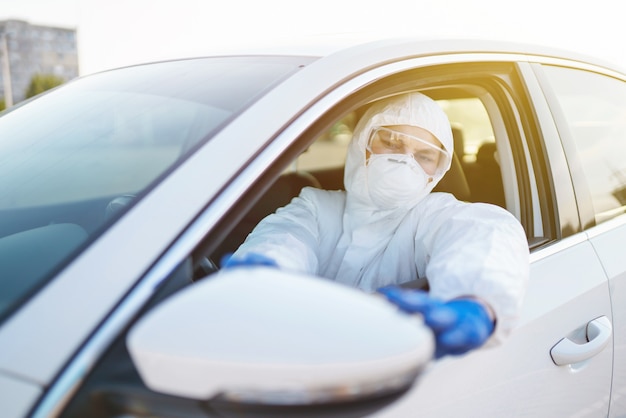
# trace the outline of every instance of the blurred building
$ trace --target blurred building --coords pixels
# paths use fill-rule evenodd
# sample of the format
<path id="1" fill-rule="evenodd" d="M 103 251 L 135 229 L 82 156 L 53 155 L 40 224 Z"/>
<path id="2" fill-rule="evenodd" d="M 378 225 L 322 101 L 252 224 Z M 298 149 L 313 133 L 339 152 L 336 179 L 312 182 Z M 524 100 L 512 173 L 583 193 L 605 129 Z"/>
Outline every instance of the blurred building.
<path id="1" fill-rule="evenodd" d="M 78 57 L 76 35 L 76 31 L 71 29 L 34 25 L 18 20 L 0 21 L 0 59 L 2 64 L 0 74 L 0 99 L 5 98 L 5 89 L 12 92 L 12 102 L 16 103 L 24 99 L 26 91 L 34 74 L 54 75 L 68 81 L 78 76 Z M 10 79 L 10 85 L 6 84 Z"/>

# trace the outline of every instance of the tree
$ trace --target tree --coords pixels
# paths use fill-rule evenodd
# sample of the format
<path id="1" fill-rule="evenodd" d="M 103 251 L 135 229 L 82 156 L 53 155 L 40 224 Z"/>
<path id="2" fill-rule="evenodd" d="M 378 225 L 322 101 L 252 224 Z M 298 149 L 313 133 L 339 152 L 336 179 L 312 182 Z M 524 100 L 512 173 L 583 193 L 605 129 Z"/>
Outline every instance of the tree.
<path id="1" fill-rule="evenodd" d="M 58 76 L 51 74 L 34 74 L 31 79 L 30 83 L 27 89 L 25 94 L 25 98 L 29 98 L 37 95 L 45 91 L 53 88 L 64 83 L 64 79 Z"/>

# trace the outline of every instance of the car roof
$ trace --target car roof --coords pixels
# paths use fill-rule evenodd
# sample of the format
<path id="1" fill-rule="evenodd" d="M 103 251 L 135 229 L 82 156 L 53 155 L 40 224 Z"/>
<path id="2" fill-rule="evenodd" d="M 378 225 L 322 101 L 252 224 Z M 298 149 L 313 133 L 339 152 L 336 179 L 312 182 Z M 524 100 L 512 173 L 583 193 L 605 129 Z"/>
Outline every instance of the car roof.
<path id="1" fill-rule="evenodd" d="M 357 58 L 362 67 L 373 66 L 402 59 L 439 55 L 478 53 L 509 54 L 535 56 L 568 60 L 602 67 L 625 75 L 626 70 L 615 63 L 567 49 L 528 43 L 509 41 L 481 39 L 404 38 L 373 39 L 367 36 L 358 36 L 327 36 L 295 38 L 287 42 L 279 42 L 268 45 L 252 44 L 248 46 L 233 47 L 201 56 L 189 57 L 194 58 L 249 56 L 282 56 L 305 57 L 309 60 L 332 61 L 338 65 Z"/>
<path id="2" fill-rule="evenodd" d="M 569 60 L 601 67 L 624 74 L 626 70 L 616 63 L 607 61 L 597 57 L 562 48 L 536 44 L 510 41 L 482 39 L 408 38 L 391 38 L 383 39 L 357 35 L 340 35 L 296 38 L 291 41 L 264 46 L 252 46 L 233 50 L 221 56 L 240 55 L 265 55 L 304 56 L 339 62 L 345 62 L 357 58 L 363 66 L 378 65 L 383 62 L 425 56 L 472 53 L 517 54 Z"/>
<path id="3" fill-rule="evenodd" d="M 475 53 L 490 53 L 528 55 L 564 59 L 598 66 L 624 73 L 624 69 L 613 63 L 600 58 L 576 52 L 568 49 L 536 44 L 509 41 L 478 39 L 450 39 L 394 38 L 355 44 L 343 49 L 329 50 L 328 56 L 337 55 L 371 54 L 372 58 L 386 56 L 390 58 L 395 54 L 396 58 L 403 58 L 433 55 Z"/>

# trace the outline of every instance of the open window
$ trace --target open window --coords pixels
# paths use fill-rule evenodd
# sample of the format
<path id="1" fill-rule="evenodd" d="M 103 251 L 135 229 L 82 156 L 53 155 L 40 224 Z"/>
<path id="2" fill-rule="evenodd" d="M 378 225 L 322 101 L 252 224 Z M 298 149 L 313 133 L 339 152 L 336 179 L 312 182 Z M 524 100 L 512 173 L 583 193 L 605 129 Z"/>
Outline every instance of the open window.
<path id="1" fill-rule="evenodd" d="M 508 210 L 522 222 L 532 247 L 547 242 L 554 236 L 548 176 L 542 175 L 545 169 L 537 131 L 514 65 L 509 63 L 483 63 L 463 65 L 452 65 L 415 70 L 385 78 L 355 93 L 330 109 L 294 141 L 289 153 L 272 168 L 268 169 L 266 178 L 259 178 L 257 190 L 268 189 L 245 213 L 232 232 L 225 234 L 227 238 L 210 257 L 217 261 L 226 253 L 234 251 L 262 218 L 289 202 L 305 186 L 342 191 L 346 150 L 357 122 L 371 103 L 378 99 L 409 91 L 419 91 L 433 98 L 447 114 L 452 126 L 455 143 L 455 155 L 451 169 L 433 191 L 453 193 L 458 200 L 496 204 Z"/>

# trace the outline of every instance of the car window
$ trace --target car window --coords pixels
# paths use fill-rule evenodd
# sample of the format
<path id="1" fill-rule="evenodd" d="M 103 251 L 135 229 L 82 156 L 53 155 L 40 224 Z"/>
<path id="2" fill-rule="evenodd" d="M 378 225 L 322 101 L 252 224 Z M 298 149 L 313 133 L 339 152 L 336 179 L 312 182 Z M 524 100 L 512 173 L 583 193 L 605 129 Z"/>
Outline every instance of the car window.
<path id="1" fill-rule="evenodd" d="M 0 118 L 0 257 L 0 318 L 80 251 L 88 243 L 104 231 L 120 213 L 157 182 L 160 177 L 184 160 L 189 151 L 210 137 L 220 126 L 253 102 L 268 88 L 296 70 L 301 61 L 281 58 L 258 59 L 253 62 L 243 57 L 177 61 L 131 67 L 82 78 L 3 114 Z"/>
<path id="2" fill-rule="evenodd" d="M 455 153 L 463 163 L 472 163 L 476 162 L 478 150 L 482 144 L 495 142 L 493 131 L 486 109 L 478 98 L 463 98 L 461 99 L 446 99 L 437 101 L 449 117 L 455 139 Z M 352 136 L 353 131 L 359 117 L 357 112 L 350 112 L 336 122 L 313 143 L 297 160 L 297 168 L 304 170 L 313 170 L 343 166 L 346 154 L 346 147 Z"/>
<path id="3" fill-rule="evenodd" d="M 556 226 L 550 199 L 549 176 L 545 174 L 545 159 L 537 137 L 539 133 L 531 113 L 520 76 L 513 77 L 517 70 L 511 63 L 492 63 L 488 66 L 454 65 L 425 70 L 420 69 L 394 76 L 355 94 L 316 118 L 316 122 L 295 141 L 288 158 L 279 160 L 281 166 L 267 172 L 267 177 L 256 179 L 257 183 L 248 197 L 241 200 L 242 206 L 236 210 L 238 221 L 224 228 L 225 241 L 206 243 L 208 257 L 218 264 L 224 255 L 235 251 L 260 221 L 299 194 L 302 187 L 310 186 L 328 190 L 344 190 L 344 167 L 347 148 L 357 124 L 371 103 L 381 97 L 417 90 L 431 97 L 441 106 L 451 123 L 455 142 L 455 163 L 433 191 L 451 193 L 460 200 L 495 204 L 511 212 L 522 224 L 526 231 L 530 247 L 535 249 L 555 238 Z M 278 179 L 271 173 L 283 173 Z M 431 81 L 428 77 L 431 73 L 436 75 Z M 448 78 L 442 82 L 442 73 Z"/>
<path id="4" fill-rule="evenodd" d="M 540 171 L 545 168 L 545 160 L 540 147 L 535 146 L 538 133 L 531 114 L 526 114 L 527 108 L 519 105 L 527 100 L 519 80 L 501 77 L 512 86 L 504 92 L 500 83 L 485 80 L 497 80 L 497 76 L 487 73 L 483 76 L 484 67 L 480 68 L 480 77 L 466 78 L 469 67 L 452 68 L 449 87 L 438 80 L 435 87 L 426 86 L 421 91 L 435 99 L 449 117 L 455 141 L 455 158 L 457 162 L 433 191 L 451 192 L 460 200 L 491 203 L 505 208 L 518 218 L 525 228 L 532 249 L 554 239 L 553 210 L 545 196 L 549 194 L 549 177 Z M 363 109 L 359 108 L 350 113 L 339 115 L 327 130 L 316 139 L 290 168 L 306 171 L 320 181 L 321 188 L 333 190 L 343 189 L 343 162 L 345 158 L 345 146 Z M 509 75 L 514 72 L 509 66 L 502 65 Z M 417 71 L 411 81 L 422 79 Z M 495 71 L 500 71 L 500 64 L 494 64 Z"/>
<path id="5" fill-rule="evenodd" d="M 576 156 L 579 160 L 586 184 L 589 190 L 596 223 L 600 223 L 626 212 L 626 85 L 624 81 L 588 71 L 554 66 L 544 66 L 544 71 L 556 96 L 561 111 L 567 123 L 568 132 L 576 149 Z M 585 187 L 578 183 L 576 187 Z"/>
<path id="6" fill-rule="evenodd" d="M 448 116 L 452 127 L 455 147 L 454 152 L 462 170 L 462 174 L 468 182 L 469 190 L 467 194 L 457 197 L 470 201 L 492 203 L 506 208 L 499 156 L 490 117 L 482 101 L 476 97 L 438 99 L 437 102 Z M 321 187 L 335 189 L 343 188 L 340 170 L 341 171 L 345 162 L 347 146 L 352 138 L 353 131 L 363 111 L 352 111 L 338 120 L 299 156 L 295 164 L 295 170 L 311 173 L 321 180 Z M 333 181 L 328 181 L 330 171 L 336 173 Z M 443 191 L 451 191 L 444 187 Z"/>

